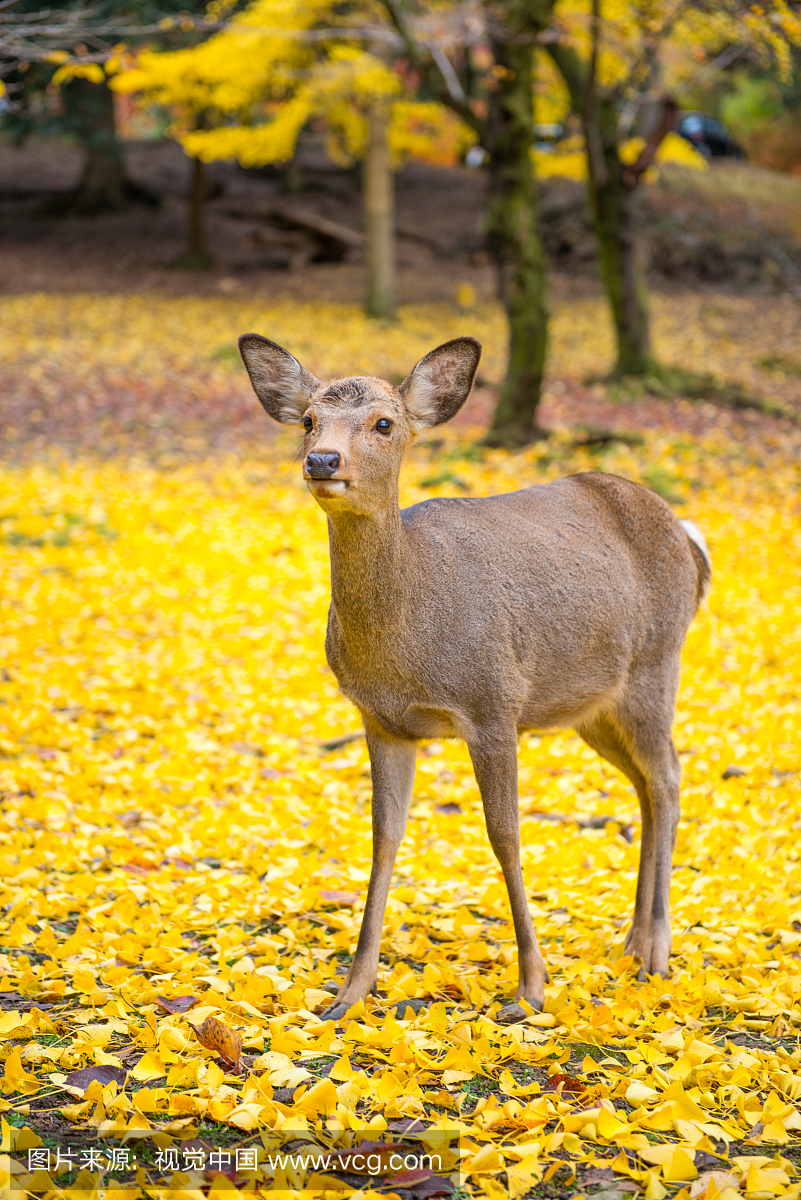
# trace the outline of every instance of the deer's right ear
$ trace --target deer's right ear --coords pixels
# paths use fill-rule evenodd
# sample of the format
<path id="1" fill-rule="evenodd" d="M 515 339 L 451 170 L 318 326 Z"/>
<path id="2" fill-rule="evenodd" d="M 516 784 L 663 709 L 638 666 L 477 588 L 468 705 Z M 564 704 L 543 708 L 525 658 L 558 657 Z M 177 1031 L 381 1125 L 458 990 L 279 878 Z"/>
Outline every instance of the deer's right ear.
<path id="1" fill-rule="evenodd" d="M 473 337 L 461 337 L 448 342 L 431 351 L 420 360 L 400 386 L 399 391 L 409 414 L 419 427 L 432 427 L 448 421 L 458 412 L 470 392 L 481 355 L 481 344 Z"/>
<path id="2" fill-rule="evenodd" d="M 321 383 L 286 350 L 258 334 L 244 334 L 238 340 L 239 349 L 255 392 L 267 413 L 274 419 L 283 423 L 299 423 L 311 397 Z"/>

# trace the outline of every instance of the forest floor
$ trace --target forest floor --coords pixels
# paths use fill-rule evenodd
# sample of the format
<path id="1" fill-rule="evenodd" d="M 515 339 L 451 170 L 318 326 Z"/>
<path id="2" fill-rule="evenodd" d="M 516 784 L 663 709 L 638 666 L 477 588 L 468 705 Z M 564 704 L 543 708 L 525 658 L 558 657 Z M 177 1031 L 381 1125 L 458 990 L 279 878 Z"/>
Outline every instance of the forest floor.
<path id="1" fill-rule="evenodd" d="M 81 165 L 77 149 L 61 143 L 31 143 L 21 148 L 0 144 L 0 285 L 4 322 L 0 416 L 7 448 L 15 455 L 58 445 L 109 454 L 137 448 L 149 457 L 261 444 L 272 432 L 255 407 L 235 351 L 236 335 L 251 328 L 278 339 L 320 371 L 373 370 L 399 379 L 432 344 L 459 333 L 473 333 L 486 345 L 477 390 L 458 420 L 463 428 L 487 424 L 503 371 L 504 332 L 480 230 L 484 183 L 481 172 L 411 164 L 398 175 L 400 321 L 384 326 L 359 315 L 363 269 L 358 246 L 340 262 L 309 262 L 296 243 L 288 250 L 265 217 L 275 204 L 292 205 L 358 231 L 361 219 L 357 180 L 309 150 L 303 165 L 304 192 L 283 196 L 280 180 L 219 163 L 210 168 L 209 241 L 217 263 L 209 272 L 171 269 L 182 250 L 188 160 L 172 142 L 129 142 L 125 155 L 130 176 L 163 198 L 160 209 L 132 207 L 123 213 L 92 218 L 54 217 L 47 208 L 75 182 Z M 703 172 L 664 170 L 657 185 L 642 190 L 641 237 L 649 261 L 656 351 L 664 362 L 708 375 L 765 405 L 801 412 L 801 227 L 801 180 L 734 162 Z M 550 429 L 679 429 L 694 437 L 713 430 L 764 430 L 780 439 L 792 426 L 746 409 L 664 396 L 660 387 L 611 388 L 595 382 L 612 363 L 611 327 L 599 285 L 581 184 L 550 180 L 541 201 L 552 265 L 552 335 L 541 424 Z M 61 403 L 65 385 L 77 398 L 70 407 Z"/>
<path id="2" fill-rule="evenodd" d="M 243 171 L 230 162 L 209 165 L 208 239 L 215 266 L 209 271 L 174 270 L 170 267 L 184 252 L 189 161 L 173 141 L 126 142 L 126 168 L 131 179 L 161 200 L 157 208 L 132 206 L 122 213 L 93 217 L 56 217 L 52 209 L 78 180 L 82 159 L 77 148 L 61 142 L 33 140 L 17 148 L 0 139 L 0 292 L 61 291 L 124 292 L 161 290 L 170 294 L 259 293 L 307 299 L 311 290 L 331 302 L 358 303 L 361 298 L 362 250 L 351 246 L 342 262 L 318 262 L 309 267 L 290 236 L 277 236 L 271 212 L 276 205 L 324 216 L 358 233 L 362 226 L 359 174 L 334 167 L 313 143 L 300 157 L 301 193 L 286 195 L 280 171 Z M 801 290 L 801 178 L 742 163 L 719 160 L 705 173 L 666 165 L 655 184 L 640 189 L 637 220 L 651 282 L 663 288 L 720 287 L 767 296 Z M 486 182 L 483 172 L 462 167 L 446 168 L 411 162 L 397 176 L 397 216 L 401 303 L 453 302 L 457 288 L 469 283 L 481 301 L 494 297 L 494 282 L 481 235 Z M 550 178 L 541 184 L 541 218 L 553 270 L 591 292 L 598 288 L 594 241 L 582 183 Z"/>
<path id="3" fill-rule="evenodd" d="M 712 374 L 788 411 L 786 417 L 587 381 L 610 366 L 611 330 L 596 280 L 578 269 L 554 274 L 552 347 L 542 417 L 552 436 L 515 455 L 478 446 L 504 367 L 504 327 L 486 266 L 465 252 L 402 269 L 403 304 L 396 323 L 369 322 L 358 309 L 359 262 L 188 274 L 157 265 L 179 249 L 180 207 L 84 223 L 38 226 L 34 198 L 8 200 L 0 302 L 0 798 L 0 1184 L 36 1196 L 227 1200 L 268 1187 L 264 1153 L 286 1147 L 301 1157 L 276 1177 L 282 1195 L 420 1197 L 762 1200 L 801 1197 L 801 865 L 797 846 L 801 787 L 801 367 L 798 300 L 775 281 L 661 284 L 652 297 L 656 347 L 664 361 Z M 418 440 L 401 477 L 403 504 L 441 495 L 481 496 L 597 468 L 645 483 L 703 529 L 711 550 L 714 586 L 687 639 L 675 734 L 683 769 L 683 804 L 671 891 L 674 943 L 671 978 L 640 983 L 622 945 L 633 902 L 640 836 L 637 801 L 628 783 L 568 731 L 524 737 L 520 755 L 522 858 L 531 909 L 551 975 L 544 1012 L 510 1028 L 492 1020 L 516 980 L 513 928 L 465 746 L 434 741 L 422 745 L 407 836 L 397 859 L 376 995 L 337 1027 L 316 1014 L 352 957 L 370 866 L 369 765 L 356 711 L 341 696 L 323 655 L 329 574 L 325 521 L 301 482 L 295 431 L 271 426 L 254 399 L 235 351 L 236 335 L 252 328 L 286 345 L 318 375 L 378 373 L 397 382 L 427 349 L 461 332 L 478 335 L 485 347 L 476 393 L 456 422 Z M 344 1152 L 326 1174 L 306 1158 L 362 1139 L 443 1155 L 443 1168 L 399 1174 L 378 1147 L 372 1176 Z M 26 243 L 9 234 L 15 220 L 39 234 Z M 260 1151 L 257 1173 L 242 1152 Z"/>

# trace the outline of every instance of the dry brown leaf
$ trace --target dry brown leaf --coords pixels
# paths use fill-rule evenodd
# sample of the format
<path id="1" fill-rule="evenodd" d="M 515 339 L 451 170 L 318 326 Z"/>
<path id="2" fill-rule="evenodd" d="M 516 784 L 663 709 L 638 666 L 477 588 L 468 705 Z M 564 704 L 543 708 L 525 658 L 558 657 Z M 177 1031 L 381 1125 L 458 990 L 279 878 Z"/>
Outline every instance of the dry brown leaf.
<path id="1" fill-rule="evenodd" d="M 358 901 L 359 897 L 357 893 L 345 891 L 319 889 L 319 896 L 324 902 L 342 905 L 353 905 Z"/>
<path id="2" fill-rule="evenodd" d="M 244 741 L 234 741 L 229 744 L 229 749 L 237 753 L 247 755 L 253 755 L 263 757 L 265 751 L 258 745 Z"/>
<path id="3" fill-rule="evenodd" d="M 122 870 L 130 874 L 140 877 L 147 877 L 156 867 L 152 865 L 146 866 L 140 863 L 126 863 L 122 865 Z"/>
<path id="4" fill-rule="evenodd" d="M 607 1168 L 599 1168 L 591 1167 L 582 1173 L 580 1178 L 582 1187 L 597 1185 L 609 1185 L 616 1184 L 617 1178 L 614 1171 Z"/>
<path id="5" fill-rule="evenodd" d="M 549 1077 L 548 1084 L 554 1091 L 561 1085 L 562 1091 L 579 1094 L 586 1090 L 586 1085 L 575 1077 L 568 1074 L 560 1073 L 555 1073 Z"/>
<path id="6" fill-rule="evenodd" d="M 392 1176 L 388 1182 L 388 1186 L 399 1187 L 420 1200 L 427 1197 L 444 1196 L 450 1196 L 454 1194 L 454 1187 L 447 1178 L 433 1174 L 426 1170 L 414 1170 L 404 1171 Z"/>
<path id="7" fill-rule="evenodd" d="M 199 1003 L 199 997 L 189 995 L 169 998 L 159 995 L 156 998 L 158 1004 L 166 1011 L 172 1014 L 181 1014 L 190 1010 L 195 1004 Z"/>
<path id="8" fill-rule="evenodd" d="M 204 1174 L 205 1179 L 210 1182 L 222 1176 L 226 1179 L 236 1188 L 238 1182 L 243 1183 L 246 1177 L 238 1174 L 234 1161 L 233 1163 L 217 1167 L 206 1167 Z"/>
<path id="9" fill-rule="evenodd" d="M 727 1188 L 738 1189 L 740 1182 L 736 1174 L 722 1170 L 712 1170 L 701 1173 L 692 1183 L 690 1187 L 690 1196 L 694 1198 L 705 1195 L 712 1181 L 719 1192 L 723 1192 Z"/>
<path id="10" fill-rule="evenodd" d="M 235 1071 L 239 1071 L 240 1067 L 243 1038 L 240 1033 L 234 1030 L 213 1016 L 208 1016 L 201 1026 L 192 1026 L 195 1033 L 201 1043 L 208 1048 L 218 1053 Z"/>
<path id="11" fill-rule="evenodd" d="M 118 814 L 116 819 L 125 827 L 132 827 L 141 823 L 142 815 L 139 810 L 128 810 L 128 811 Z"/>
<path id="12" fill-rule="evenodd" d="M 96 1081 L 104 1085 L 113 1081 L 122 1087 L 127 1077 L 127 1070 L 109 1065 L 91 1065 L 72 1072 L 66 1076 L 64 1082 L 66 1089 L 78 1089 L 81 1093 L 85 1092 L 91 1083 Z"/>

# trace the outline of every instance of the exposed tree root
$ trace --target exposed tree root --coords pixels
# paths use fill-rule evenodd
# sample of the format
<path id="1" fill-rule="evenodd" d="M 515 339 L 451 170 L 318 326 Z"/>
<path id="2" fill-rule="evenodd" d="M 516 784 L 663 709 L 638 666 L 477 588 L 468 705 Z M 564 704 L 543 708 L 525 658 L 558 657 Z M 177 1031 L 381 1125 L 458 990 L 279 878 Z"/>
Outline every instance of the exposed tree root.
<path id="1" fill-rule="evenodd" d="M 574 448 L 601 448 L 616 442 L 630 446 L 639 446 L 644 444 L 645 440 L 642 435 L 634 432 L 586 425 L 583 429 L 583 435 L 575 439 L 570 445 Z"/>
<path id="2" fill-rule="evenodd" d="M 691 372 L 683 368 L 654 363 L 648 373 L 642 376 L 624 376 L 613 374 L 603 377 L 590 377 L 586 383 L 602 383 L 609 385 L 611 399 L 638 399 L 647 393 L 666 399 L 683 398 L 693 401 L 707 401 L 738 410 L 751 410 L 796 421 L 801 421 L 801 413 L 771 399 L 753 395 L 737 382 L 724 380 L 711 374 Z"/>

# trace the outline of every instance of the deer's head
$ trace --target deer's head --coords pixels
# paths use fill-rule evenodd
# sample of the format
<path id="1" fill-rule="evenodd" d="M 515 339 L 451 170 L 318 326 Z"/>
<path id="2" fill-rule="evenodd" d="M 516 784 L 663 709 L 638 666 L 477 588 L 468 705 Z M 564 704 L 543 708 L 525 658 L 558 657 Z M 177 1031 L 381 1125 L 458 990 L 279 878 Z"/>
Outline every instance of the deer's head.
<path id="1" fill-rule="evenodd" d="M 444 423 L 458 412 L 470 392 L 481 353 L 480 342 L 468 337 L 451 340 L 424 356 L 398 388 L 376 377 L 349 377 L 325 383 L 313 376 L 287 350 L 256 334 L 244 334 L 239 340 L 240 351 L 255 391 L 267 413 L 278 422 L 301 425 L 304 429 L 303 472 L 311 492 L 324 511 L 368 515 L 385 507 L 396 499 L 400 466 L 404 450 L 418 430 Z"/>

